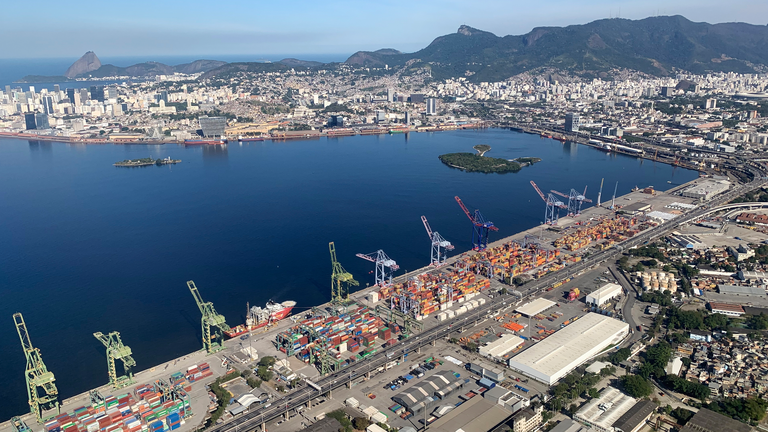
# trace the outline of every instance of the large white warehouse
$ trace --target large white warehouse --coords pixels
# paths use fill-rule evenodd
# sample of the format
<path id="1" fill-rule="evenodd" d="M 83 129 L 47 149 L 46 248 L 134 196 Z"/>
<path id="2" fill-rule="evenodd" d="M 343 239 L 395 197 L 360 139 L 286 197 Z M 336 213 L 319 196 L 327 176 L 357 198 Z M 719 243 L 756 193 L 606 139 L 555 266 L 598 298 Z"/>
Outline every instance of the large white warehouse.
<path id="1" fill-rule="evenodd" d="M 619 343 L 629 332 L 629 324 L 597 313 L 588 314 L 517 355 L 509 360 L 509 368 L 551 386 L 577 367 L 609 346 Z"/>
<path id="2" fill-rule="evenodd" d="M 607 283 L 607 284 L 587 295 L 586 300 L 587 305 L 601 306 L 612 299 L 617 297 L 622 294 L 622 288 L 620 285 L 613 283 Z"/>

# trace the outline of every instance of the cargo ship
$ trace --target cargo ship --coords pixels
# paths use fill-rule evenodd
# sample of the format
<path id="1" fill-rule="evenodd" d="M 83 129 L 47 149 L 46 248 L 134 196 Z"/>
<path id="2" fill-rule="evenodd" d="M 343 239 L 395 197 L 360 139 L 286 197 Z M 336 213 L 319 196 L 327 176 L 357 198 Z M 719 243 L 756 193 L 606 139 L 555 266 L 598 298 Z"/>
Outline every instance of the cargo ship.
<path id="1" fill-rule="evenodd" d="M 228 141 L 225 139 L 215 139 L 213 140 L 184 140 L 184 145 L 223 145 L 227 144 Z"/>
<path id="2" fill-rule="evenodd" d="M 241 324 L 231 329 L 231 331 L 225 333 L 228 337 L 233 338 L 277 322 L 283 319 L 289 315 L 296 304 L 296 301 L 285 301 L 281 303 L 275 303 L 270 300 L 264 308 L 257 306 L 249 307 L 248 310 L 245 324 Z"/>
<path id="3" fill-rule="evenodd" d="M 355 131 L 353 129 L 347 128 L 340 128 L 338 129 L 328 129 L 325 131 L 327 136 L 329 137 L 336 136 L 351 136 L 355 135 Z"/>
<path id="4" fill-rule="evenodd" d="M 388 130 L 389 134 L 406 133 L 410 132 L 410 128 L 407 126 L 404 126 L 400 127 L 393 127 Z"/>
<path id="5" fill-rule="evenodd" d="M 259 136 L 260 137 L 243 137 L 241 136 L 237 138 L 239 142 L 245 142 L 260 141 L 264 141 L 264 138 Z"/>

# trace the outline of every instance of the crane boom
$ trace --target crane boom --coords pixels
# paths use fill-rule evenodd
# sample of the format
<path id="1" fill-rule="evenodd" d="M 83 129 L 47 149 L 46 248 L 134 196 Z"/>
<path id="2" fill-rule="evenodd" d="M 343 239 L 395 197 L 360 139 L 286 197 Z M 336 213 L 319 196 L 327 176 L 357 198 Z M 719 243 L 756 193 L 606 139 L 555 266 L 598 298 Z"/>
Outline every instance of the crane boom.
<path id="1" fill-rule="evenodd" d="M 353 275 L 345 270 L 337 258 L 334 242 L 329 242 L 329 248 L 332 264 L 332 276 L 331 295 L 332 301 L 340 301 L 349 298 L 349 286 L 359 286 L 359 282 L 354 279 Z"/>
<path id="2" fill-rule="evenodd" d="M 542 199 L 545 202 L 547 202 L 547 199 L 543 193 L 534 181 L 530 181 L 530 185 L 531 184 Z"/>
<path id="3" fill-rule="evenodd" d="M 429 237 L 431 240 L 433 236 L 433 233 L 429 224 L 426 217 L 422 215 L 421 218 L 422 221 Z"/>
<path id="4" fill-rule="evenodd" d="M 570 196 L 561 192 L 555 191 L 556 190 L 551 190 L 551 192 L 559 196 L 566 198 L 570 198 Z"/>
<path id="5" fill-rule="evenodd" d="M 355 255 L 358 257 L 367 260 L 371 262 L 376 262 L 376 258 L 371 257 L 365 254 L 359 253 Z"/>
<path id="6" fill-rule="evenodd" d="M 469 219 L 474 223 L 476 223 L 475 219 L 472 215 L 471 213 L 458 196 L 455 196 L 455 199 L 462 209 Z"/>

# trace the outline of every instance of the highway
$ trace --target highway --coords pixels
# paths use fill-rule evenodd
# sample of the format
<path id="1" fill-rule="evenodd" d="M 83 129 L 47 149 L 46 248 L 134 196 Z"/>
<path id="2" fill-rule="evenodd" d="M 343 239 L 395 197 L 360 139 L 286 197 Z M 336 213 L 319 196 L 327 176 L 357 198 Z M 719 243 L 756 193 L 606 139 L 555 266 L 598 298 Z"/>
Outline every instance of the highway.
<path id="1" fill-rule="evenodd" d="M 477 309 L 452 321 L 447 321 L 395 345 L 379 352 L 365 360 L 358 361 L 338 372 L 323 378 L 315 383 L 323 390 L 319 391 L 308 386 L 293 391 L 282 399 L 273 402 L 271 406 L 254 409 L 226 423 L 215 425 L 207 430 L 213 432 L 222 432 L 226 431 L 245 432 L 256 430 L 259 426 L 301 406 L 306 405 L 308 401 L 347 384 L 350 380 L 386 364 L 390 360 L 413 351 L 436 340 L 447 337 L 450 333 L 459 331 L 465 322 L 470 323 L 491 315 L 512 304 L 508 295 Z M 589 256 L 578 263 L 571 265 L 560 271 L 552 273 L 526 285 L 521 292 L 524 300 L 534 297 L 557 282 L 576 275 L 591 267 L 601 264 L 630 248 L 647 243 L 683 225 L 712 213 L 726 209 L 751 206 L 768 206 L 768 203 L 746 203 L 723 205 L 735 198 L 755 189 L 765 186 L 768 181 L 758 172 L 754 181 L 737 187 L 709 201 L 707 205 L 670 221 L 647 230 L 613 247 Z"/>

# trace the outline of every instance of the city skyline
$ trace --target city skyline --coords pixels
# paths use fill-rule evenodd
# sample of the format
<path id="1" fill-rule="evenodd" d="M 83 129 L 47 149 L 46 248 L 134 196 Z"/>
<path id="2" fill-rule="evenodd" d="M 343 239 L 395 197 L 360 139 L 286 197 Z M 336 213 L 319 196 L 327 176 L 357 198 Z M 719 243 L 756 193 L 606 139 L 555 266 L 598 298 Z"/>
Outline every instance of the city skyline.
<path id="1" fill-rule="evenodd" d="M 150 3 L 141 0 L 128 9 L 112 4 L 80 2 L 80 6 L 37 17 L 34 32 L 20 21 L 11 19 L 0 31 L 0 36 L 12 40 L 22 33 L 27 43 L 7 46 L 0 58 L 36 58 L 77 57 L 90 50 L 109 57 L 146 55 L 165 56 L 175 55 L 186 56 L 216 53 L 220 55 L 333 54 L 389 48 L 410 52 L 426 47 L 435 37 L 454 32 L 461 25 L 467 25 L 502 36 L 524 34 L 536 27 L 576 25 L 611 17 L 638 19 L 659 15 L 682 15 L 693 21 L 715 23 L 739 21 L 763 26 L 768 20 L 768 3 L 751 0 L 734 0 L 727 9 L 713 0 L 681 0 L 672 5 L 660 0 L 645 2 L 598 0 L 586 2 L 547 1 L 548 5 L 486 0 L 469 8 L 457 1 L 428 1 L 416 3 L 394 0 L 385 2 L 377 9 L 359 8 L 356 3 L 344 0 L 324 3 L 296 2 L 287 5 L 234 2 L 214 13 L 201 13 L 203 4 Z M 8 17 L 26 13 L 21 4 L 9 4 L 3 8 Z M 46 0 L 40 3 L 41 10 L 57 10 L 53 2 Z M 66 32 L 62 34 L 62 23 L 69 23 Z"/>

